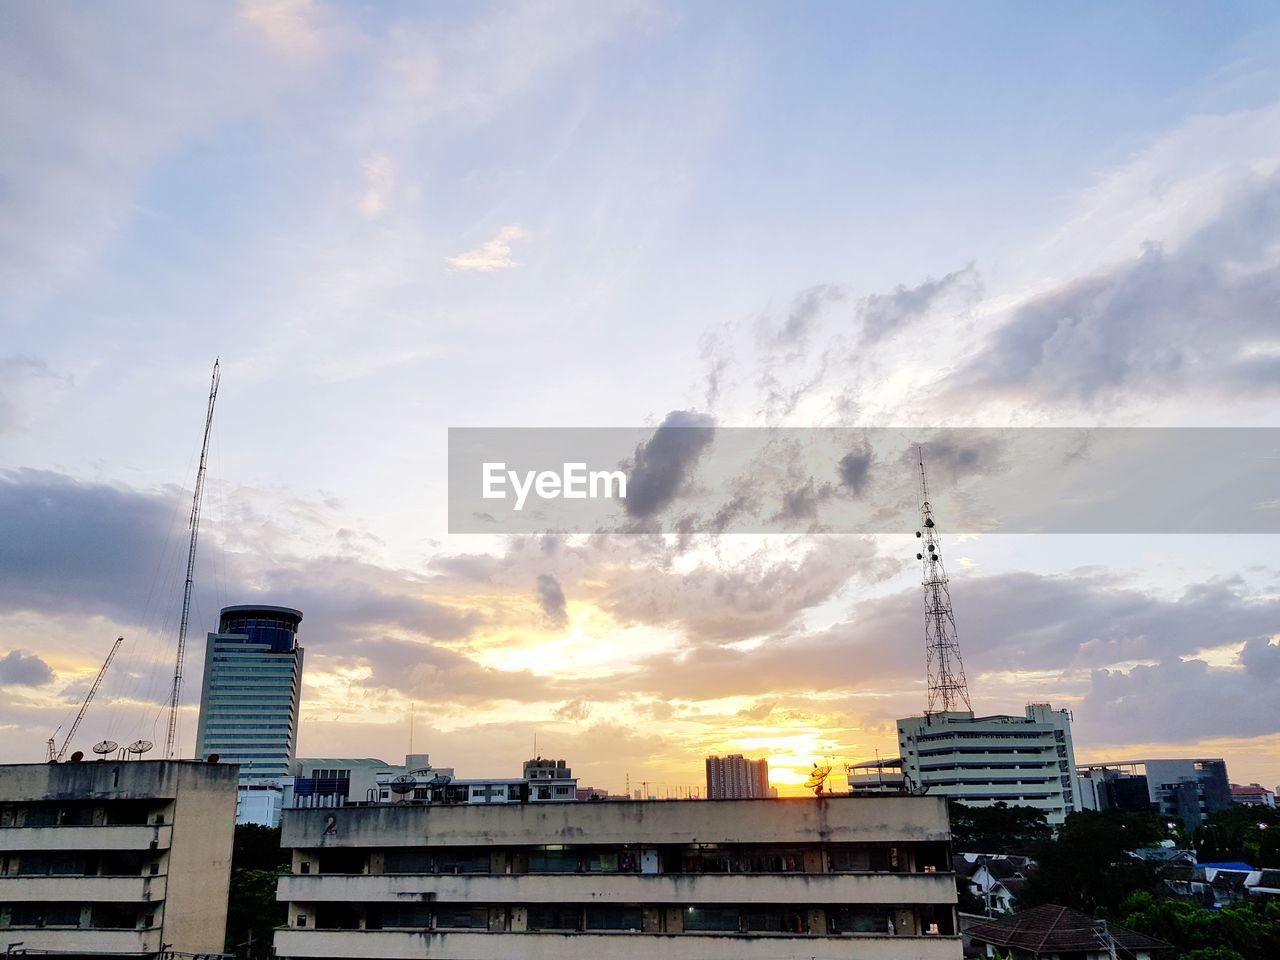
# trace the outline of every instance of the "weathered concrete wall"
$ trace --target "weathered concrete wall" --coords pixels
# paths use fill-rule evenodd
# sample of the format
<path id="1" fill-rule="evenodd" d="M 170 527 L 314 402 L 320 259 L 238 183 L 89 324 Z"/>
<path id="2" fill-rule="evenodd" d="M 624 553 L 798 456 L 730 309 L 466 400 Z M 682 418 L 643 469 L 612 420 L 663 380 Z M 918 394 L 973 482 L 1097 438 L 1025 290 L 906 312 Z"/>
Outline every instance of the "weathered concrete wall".
<path id="1" fill-rule="evenodd" d="M 499 805 L 408 805 L 284 811 L 282 845 L 292 848 L 556 844 L 789 843 L 798 842 L 911 842 L 947 840 L 950 832 L 943 798 L 893 796 L 701 801 L 626 801 Z"/>
<path id="2" fill-rule="evenodd" d="M 221 953 L 224 944 L 232 850 L 234 838 L 238 769 L 236 765 L 188 763 L 180 765 L 178 790 L 175 803 L 173 839 L 168 859 L 168 878 L 163 930 L 165 940 L 176 952 Z"/>
<path id="3" fill-rule="evenodd" d="M 725 875 L 701 874 L 639 875 L 600 874 L 363 876 L 317 875 L 281 877 L 278 888 L 278 900 L 300 902 L 397 902 L 423 900 L 446 902 L 501 903 L 659 904 L 766 903 L 882 903 L 953 904 L 956 898 L 953 874 L 790 874 L 782 875 Z"/>

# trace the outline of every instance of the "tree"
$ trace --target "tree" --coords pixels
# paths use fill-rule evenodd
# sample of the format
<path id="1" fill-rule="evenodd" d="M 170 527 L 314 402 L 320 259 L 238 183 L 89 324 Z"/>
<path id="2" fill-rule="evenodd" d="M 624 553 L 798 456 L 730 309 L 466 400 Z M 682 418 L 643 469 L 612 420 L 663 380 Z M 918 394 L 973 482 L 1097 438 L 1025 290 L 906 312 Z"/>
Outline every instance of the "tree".
<path id="1" fill-rule="evenodd" d="M 959 852 L 972 852 L 1006 854 L 1026 854 L 1034 844 L 1048 840 L 1053 835 L 1044 812 L 1028 806 L 1010 806 L 1002 801 L 990 806 L 971 806 L 952 800 L 949 805 L 953 849 Z"/>
<path id="2" fill-rule="evenodd" d="M 1256 868 L 1280 867 L 1280 811 L 1273 808 L 1238 805 L 1211 814 L 1203 825 L 1195 830 L 1193 840 L 1199 862 L 1206 863 L 1243 861 Z"/>
<path id="3" fill-rule="evenodd" d="M 1271 960 L 1280 955 L 1280 904 L 1245 903 L 1232 905 L 1220 911 L 1211 911 L 1190 902 L 1155 897 L 1147 893 L 1136 893 L 1126 899 L 1120 909 L 1120 924 L 1174 944 L 1179 960 Z"/>
<path id="4" fill-rule="evenodd" d="M 1028 879 L 1019 899 L 1020 908 L 1053 903 L 1096 915 L 1116 916 L 1127 896 L 1133 892 L 1159 893 L 1163 888 L 1155 865 L 1132 858 L 1131 851 L 1156 844 L 1170 836 L 1165 820 L 1156 815 L 1111 809 L 1104 811 L 1083 811 L 1070 814 L 1055 839 L 1042 841 L 1032 846 L 1031 853 L 1038 866 Z"/>
<path id="5" fill-rule="evenodd" d="M 286 906 L 277 902 L 276 891 L 279 877 L 290 872 L 289 855 L 280 847 L 281 829 L 252 825 L 236 825 L 233 846 L 232 866 L 224 950 L 246 960 L 268 960 L 272 952 L 272 930 L 286 921 Z"/>

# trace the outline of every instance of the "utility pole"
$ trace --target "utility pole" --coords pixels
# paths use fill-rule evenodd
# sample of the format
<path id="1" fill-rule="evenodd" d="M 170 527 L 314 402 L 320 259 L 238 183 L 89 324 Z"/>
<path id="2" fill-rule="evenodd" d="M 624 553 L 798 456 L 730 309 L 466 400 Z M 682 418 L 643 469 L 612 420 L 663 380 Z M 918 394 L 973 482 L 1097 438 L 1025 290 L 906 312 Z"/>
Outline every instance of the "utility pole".
<path id="1" fill-rule="evenodd" d="M 186 640 L 189 619 L 200 515 L 213 415 L 220 378 L 219 361 L 215 359 L 208 402 L 203 441 L 194 491 L 192 508 L 189 521 L 190 537 L 184 593 L 170 703 L 165 748 L 165 758 L 172 759 L 174 754 Z"/>
<path id="2" fill-rule="evenodd" d="M 923 561 L 923 577 L 927 658 L 928 714 L 964 709 L 972 711 L 958 640 L 946 573 L 940 553 L 940 542 L 930 502 L 922 449 L 918 447 L 921 529 L 915 534 L 922 544 L 916 558 Z"/>

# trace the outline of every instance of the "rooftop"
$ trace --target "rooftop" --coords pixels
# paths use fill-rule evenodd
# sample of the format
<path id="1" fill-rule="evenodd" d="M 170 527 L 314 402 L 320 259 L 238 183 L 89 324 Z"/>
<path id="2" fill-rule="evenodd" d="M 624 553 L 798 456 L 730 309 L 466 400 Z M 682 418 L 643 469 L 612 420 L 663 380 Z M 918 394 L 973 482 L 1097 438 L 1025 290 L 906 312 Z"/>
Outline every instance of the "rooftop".
<path id="1" fill-rule="evenodd" d="M 1042 905 L 996 920 L 976 922 L 965 932 L 977 941 L 995 946 L 1019 948 L 1037 954 L 1048 954 L 1076 951 L 1097 950 L 1102 944 L 1100 936 L 1104 923 L 1072 909 L 1055 905 Z M 1105 928 L 1120 946 L 1128 950 L 1164 951 L 1173 949 L 1171 945 L 1112 923 L 1106 923 Z"/>

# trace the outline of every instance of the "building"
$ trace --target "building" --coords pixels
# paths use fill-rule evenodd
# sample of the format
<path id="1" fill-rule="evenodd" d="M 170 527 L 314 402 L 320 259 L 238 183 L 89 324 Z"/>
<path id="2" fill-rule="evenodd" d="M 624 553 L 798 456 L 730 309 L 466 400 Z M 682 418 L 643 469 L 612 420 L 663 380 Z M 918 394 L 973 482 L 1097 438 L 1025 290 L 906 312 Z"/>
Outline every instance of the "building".
<path id="1" fill-rule="evenodd" d="M 1274 792 L 1256 783 L 1252 783 L 1247 786 L 1231 784 L 1231 803 L 1252 806 L 1262 806 L 1274 808 L 1276 804 Z"/>
<path id="2" fill-rule="evenodd" d="M 155 957 L 164 949 L 189 954 L 218 954 L 223 949 L 236 803 L 237 770 L 234 766 L 193 762 L 136 760 L 0 766 L 0 937 L 5 944 L 30 953 Z"/>
<path id="3" fill-rule="evenodd" d="M 1153 759 L 1110 762 L 1080 767 L 1080 784 L 1093 784 L 1093 790 L 1081 789 L 1086 809 L 1106 809 L 1111 806 L 1123 809 L 1141 809 L 1152 810 L 1170 818 L 1179 818 L 1186 829 L 1191 830 L 1201 825 L 1210 814 L 1227 809 L 1233 801 L 1225 761 L 1220 758 L 1191 758 L 1187 759 Z M 1125 796 L 1117 802 L 1118 792 L 1106 784 L 1124 783 Z M 1143 784 L 1146 789 L 1146 805 L 1142 806 L 1140 789 Z"/>
<path id="4" fill-rule="evenodd" d="M 286 785 L 289 777 L 282 780 L 260 780 L 239 784 L 237 792 L 236 825 L 254 825 L 272 827 L 279 826 L 281 813 L 285 802 Z"/>
<path id="5" fill-rule="evenodd" d="M 297 644 L 297 632 L 304 614 L 292 608 L 260 605 L 229 606 L 221 610 L 218 631 L 207 636 L 197 742 L 198 755 L 205 760 L 216 754 L 223 762 L 239 764 L 241 782 L 288 777 L 295 752 L 304 650 Z"/>
<path id="6" fill-rule="evenodd" d="M 872 760 L 854 764 L 846 764 L 845 769 L 850 794 L 855 796 L 885 794 L 898 794 L 906 792 L 903 776 L 901 758 L 889 758 Z"/>
<path id="7" fill-rule="evenodd" d="M 439 956 L 462 960 L 516 956 L 530 960 L 587 960 L 601 957 L 676 960 L 773 960 L 778 957 L 848 955 L 877 960 L 960 960 L 948 823 L 944 800 L 934 797 L 825 797 L 770 800 L 488 804 L 408 804 L 284 811 L 282 844 L 291 851 L 292 873 L 281 878 L 277 896 L 288 905 L 286 926 L 275 933 L 275 953 L 282 958 L 399 958 Z"/>
<path id="8" fill-rule="evenodd" d="M 1044 905 L 996 919 L 976 921 L 966 927 L 964 936 L 985 951 L 982 955 L 991 958 L 999 957 L 1015 960 L 1112 960 L 1118 956 L 1138 960 L 1154 960 L 1172 955 L 1173 949 L 1171 945 L 1112 923 L 1094 918 L 1074 910 L 1056 905 Z"/>
<path id="9" fill-rule="evenodd" d="M 762 798 L 773 796 L 769 783 L 767 759 L 754 760 L 746 759 L 740 754 L 724 757 L 706 757 L 706 786 L 708 799 L 739 799 Z"/>
<path id="10" fill-rule="evenodd" d="M 1145 774 L 1130 773 L 1105 767 L 1078 768 L 1077 787 L 1077 797 L 1081 809 L 1094 810 L 1115 809 L 1134 812 L 1149 812 L 1155 809 Z"/>
<path id="11" fill-rule="evenodd" d="M 577 800 L 577 778 L 572 777 L 572 772 L 564 759 L 546 759 L 539 757 L 523 762 L 522 772 L 530 800 Z"/>
<path id="12" fill-rule="evenodd" d="M 1079 808 L 1075 798 L 1076 770 L 1068 710 L 1055 710 L 1048 704 L 1029 704 L 1023 717 L 999 715 L 976 718 L 971 711 L 946 711 L 898 720 L 898 731 L 903 777 L 911 787 L 976 805 L 989 805 L 999 802 L 1033 807 L 1044 812 L 1051 826 L 1062 825 L 1067 815 Z"/>

